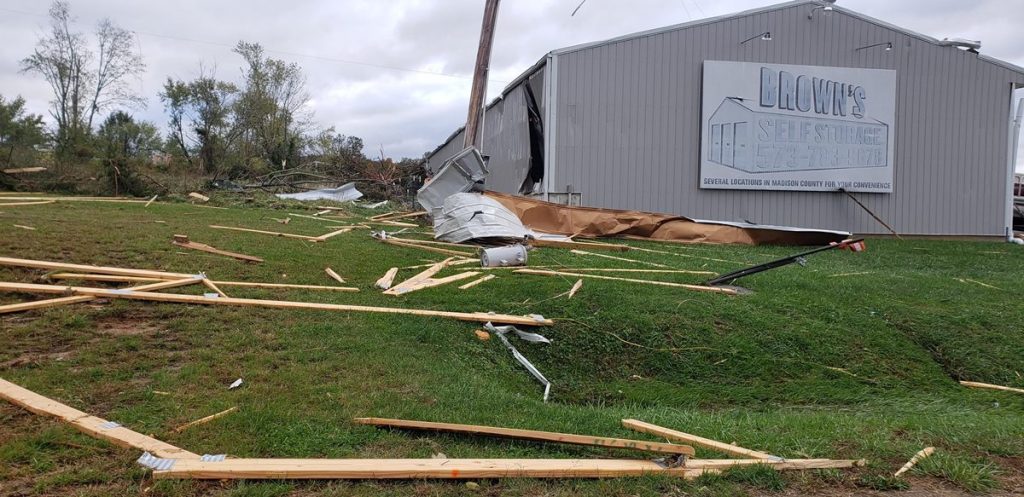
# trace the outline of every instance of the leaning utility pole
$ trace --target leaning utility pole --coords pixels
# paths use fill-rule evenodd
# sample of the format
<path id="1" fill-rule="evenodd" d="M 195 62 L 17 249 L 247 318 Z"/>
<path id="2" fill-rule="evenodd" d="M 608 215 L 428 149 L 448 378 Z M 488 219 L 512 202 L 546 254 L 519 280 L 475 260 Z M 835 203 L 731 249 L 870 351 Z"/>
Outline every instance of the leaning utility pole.
<path id="1" fill-rule="evenodd" d="M 479 148 L 480 144 L 479 130 L 483 104 L 485 98 L 490 58 L 496 20 L 499 4 L 499 0 L 486 0 L 478 50 L 474 72 L 464 137 L 464 148 L 475 147 Z"/>

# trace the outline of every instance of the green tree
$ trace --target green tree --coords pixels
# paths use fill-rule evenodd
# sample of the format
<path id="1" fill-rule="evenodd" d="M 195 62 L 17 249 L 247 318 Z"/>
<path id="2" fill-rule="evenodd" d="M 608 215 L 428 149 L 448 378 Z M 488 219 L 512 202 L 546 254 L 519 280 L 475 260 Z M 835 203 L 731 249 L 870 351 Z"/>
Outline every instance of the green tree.
<path id="1" fill-rule="evenodd" d="M 26 101 L 19 96 L 8 102 L 0 94 L 0 163 L 4 168 L 11 167 L 24 162 L 31 162 L 35 155 L 34 147 L 45 143 L 47 138 L 44 130 L 42 116 L 26 113 L 24 106 Z"/>
<path id="2" fill-rule="evenodd" d="M 54 96 L 50 112 L 56 124 L 55 140 L 60 154 L 66 157 L 72 154 L 83 155 L 79 148 L 86 143 L 96 117 L 106 109 L 144 105 L 144 100 L 133 92 L 129 84 L 129 79 L 142 73 L 145 68 L 141 55 L 135 51 L 136 46 L 134 34 L 113 24 L 109 19 L 100 20 L 95 32 L 95 52 L 89 48 L 90 43 L 82 33 L 73 31 L 71 27 L 74 21 L 67 1 L 55 1 L 50 8 L 50 31 L 39 40 L 33 53 L 21 61 L 22 72 L 40 74 L 50 86 Z"/>
<path id="3" fill-rule="evenodd" d="M 138 178 L 137 168 L 148 162 L 154 152 L 160 151 L 162 143 L 158 130 L 153 124 L 146 122 L 136 122 L 132 116 L 122 111 L 116 111 L 108 116 L 101 125 L 96 135 L 97 147 L 101 153 L 104 174 L 115 195 L 126 193 L 136 195 L 145 194 L 145 186 Z"/>
<path id="4" fill-rule="evenodd" d="M 190 82 L 168 78 L 160 95 L 169 119 L 168 125 L 169 131 L 168 141 L 173 143 L 175 150 L 192 166 L 198 159 L 202 171 L 206 173 L 216 173 L 223 164 L 228 161 L 228 153 L 236 135 L 233 100 L 240 91 L 234 84 L 217 80 L 213 77 L 204 75 Z"/>

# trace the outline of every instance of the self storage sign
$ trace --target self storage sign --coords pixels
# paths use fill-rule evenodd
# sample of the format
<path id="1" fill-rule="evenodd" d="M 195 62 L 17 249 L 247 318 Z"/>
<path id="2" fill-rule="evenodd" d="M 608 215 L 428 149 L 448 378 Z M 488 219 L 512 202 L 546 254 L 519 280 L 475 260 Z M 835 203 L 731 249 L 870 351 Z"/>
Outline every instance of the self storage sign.
<path id="1" fill-rule="evenodd" d="M 892 192 L 893 124 L 895 112 L 895 71 L 885 70 L 712 61 L 704 61 L 701 144 L 701 187 L 715 189 L 835 191 L 839 188 L 862 192 Z"/>

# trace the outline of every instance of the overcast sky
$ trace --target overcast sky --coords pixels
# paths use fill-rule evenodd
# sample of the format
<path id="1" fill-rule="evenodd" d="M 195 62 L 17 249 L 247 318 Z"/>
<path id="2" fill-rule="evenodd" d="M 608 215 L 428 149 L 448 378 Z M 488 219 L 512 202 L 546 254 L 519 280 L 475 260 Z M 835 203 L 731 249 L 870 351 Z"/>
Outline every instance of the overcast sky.
<path id="1" fill-rule="evenodd" d="M 161 125 L 166 121 L 157 95 L 166 77 L 189 79 L 198 75 L 200 65 L 217 68 L 218 78 L 238 80 L 240 59 L 229 50 L 239 39 L 261 43 L 271 56 L 300 64 L 306 73 L 314 118 L 323 127 L 334 126 L 338 132 L 363 138 L 370 156 L 382 146 L 389 157 L 418 157 L 441 142 L 464 121 L 484 0 L 177 0 L 170 2 L 111 0 L 69 0 L 79 28 L 88 32 L 104 16 L 138 34 L 139 47 L 149 68 L 136 84 L 149 105 L 134 114 Z M 773 4 L 773 0 L 587 0 L 574 17 L 570 15 L 580 0 L 504 0 L 500 10 L 493 52 L 489 98 L 549 50 L 662 26 Z M 1019 38 L 1024 0 L 838 0 L 840 5 L 937 38 L 954 37 L 982 40 L 984 53 L 1024 67 L 1024 45 Z M 31 52 L 40 33 L 46 29 L 48 4 L 45 0 L 0 0 L 0 94 L 9 97 L 20 94 L 28 100 L 30 111 L 46 115 L 50 92 L 39 77 L 19 73 L 19 61 Z M 1024 164 L 1024 149 L 1018 162 Z"/>

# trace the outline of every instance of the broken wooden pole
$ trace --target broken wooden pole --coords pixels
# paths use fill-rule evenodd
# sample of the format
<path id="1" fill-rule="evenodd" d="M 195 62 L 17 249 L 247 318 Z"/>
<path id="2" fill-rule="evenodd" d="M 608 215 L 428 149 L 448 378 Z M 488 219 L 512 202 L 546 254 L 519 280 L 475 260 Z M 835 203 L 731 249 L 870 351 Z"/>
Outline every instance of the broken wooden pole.
<path id="1" fill-rule="evenodd" d="M 375 282 L 375 286 L 381 289 L 386 290 L 390 288 L 399 270 L 400 269 L 396 267 L 392 267 L 380 278 Z"/>
<path id="2" fill-rule="evenodd" d="M 898 477 L 912 468 L 921 460 L 930 456 L 934 452 L 935 448 L 933 447 L 927 447 L 918 452 L 893 475 L 894 477 Z"/>
<path id="3" fill-rule="evenodd" d="M 238 406 L 235 406 L 223 411 L 198 419 L 175 428 L 173 431 L 179 433 L 191 427 L 209 422 L 232 413 L 238 410 Z"/>
<path id="4" fill-rule="evenodd" d="M 960 381 L 959 383 L 964 386 L 975 388 L 989 389 L 1005 391 L 1017 393 L 1024 393 L 1024 389 L 1022 389 L 992 384 L 969 381 Z"/>
<path id="5" fill-rule="evenodd" d="M 153 277 L 163 279 L 180 279 L 197 277 L 196 275 L 152 270 L 131 269 L 101 266 L 96 266 L 36 260 L 5 257 L 0 257 L 0 265 L 24 267 L 39 269 L 77 271 L 91 273 L 97 273 L 130 276 Z"/>
<path id="6" fill-rule="evenodd" d="M 39 293 L 85 295 L 97 297 L 194 304 L 317 310 L 394 314 L 441 317 L 483 323 L 490 322 L 531 326 L 541 326 L 554 325 L 553 321 L 537 315 L 529 316 L 517 316 L 484 312 L 462 312 L 404 308 L 399 308 L 289 301 L 196 296 L 129 290 L 115 290 L 99 288 L 0 282 L 0 291 L 27 293 Z"/>
<path id="7" fill-rule="evenodd" d="M 173 234 L 172 244 L 181 247 L 215 254 L 229 257 L 246 262 L 257 263 L 261 263 L 265 261 L 261 258 L 252 256 L 228 251 L 221 250 L 205 244 L 191 241 L 187 235 Z"/>
<path id="8" fill-rule="evenodd" d="M 565 276 L 629 282 L 644 284 L 681 288 L 685 288 L 691 290 L 732 295 L 739 293 L 735 289 L 728 288 L 686 284 L 647 280 L 614 277 L 591 274 L 573 273 L 557 271 L 528 269 L 518 269 L 513 272 L 519 273 L 552 276 Z"/>
<path id="9" fill-rule="evenodd" d="M 246 228 L 215 225 L 210 225 L 209 228 L 220 229 L 264 234 L 281 237 L 297 239 L 314 242 L 318 242 L 322 241 L 317 237 L 287 233 L 276 232 L 270 231 Z"/>
<path id="10" fill-rule="evenodd" d="M 465 290 L 473 287 L 496 277 L 494 276 L 496 275 L 490 274 L 484 276 L 480 278 L 465 284 L 458 287 L 461 290 Z"/>
<path id="11" fill-rule="evenodd" d="M 360 289 L 353 287 L 327 286 L 319 285 L 287 284 L 256 282 L 222 281 L 213 280 L 212 282 L 218 286 L 226 286 L 273 289 L 302 289 L 349 292 L 356 292 Z M 70 273 L 55 273 L 46 276 L 50 279 L 94 281 L 123 282 L 150 282 L 167 281 L 160 278 L 92 274 Z"/>
<path id="12" fill-rule="evenodd" d="M 380 418 L 355 418 L 354 423 L 382 427 L 439 431 L 443 432 L 494 436 L 526 440 L 623 449 L 685 455 L 694 456 L 694 450 L 691 446 L 667 443 L 573 434 L 510 428 L 422 421 Z"/>
<path id="13" fill-rule="evenodd" d="M 330 267 L 326 267 L 328 268 L 325 268 L 325 273 L 330 277 L 334 279 L 340 283 L 345 283 L 345 280 L 337 273 L 332 269 Z"/>
<path id="14" fill-rule="evenodd" d="M 751 458 L 758 460 L 772 461 L 781 460 L 781 458 L 766 453 L 748 449 L 667 428 L 633 419 L 623 419 L 622 423 L 624 427 L 641 432 L 664 437 L 668 439 L 693 444 L 733 456 Z"/>
<path id="15" fill-rule="evenodd" d="M 657 263 L 649 262 L 626 258 L 588 252 L 583 250 L 574 249 L 569 251 L 571 253 L 581 255 L 586 255 L 608 259 L 652 266 L 662 268 L 670 268 L 670 266 Z"/>
<path id="16" fill-rule="evenodd" d="M 79 303 L 87 302 L 96 299 L 92 296 L 79 295 L 81 296 L 72 296 L 15 304 L 11 304 L 0 306 L 0 314 L 12 313 Z M 132 287 L 128 289 L 114 291 L 137 291 L 160 290 L 195 284 L 205 280 L 198 278 L 188 278 L 179 280 L 160 280 L 155 283 Z"/>

